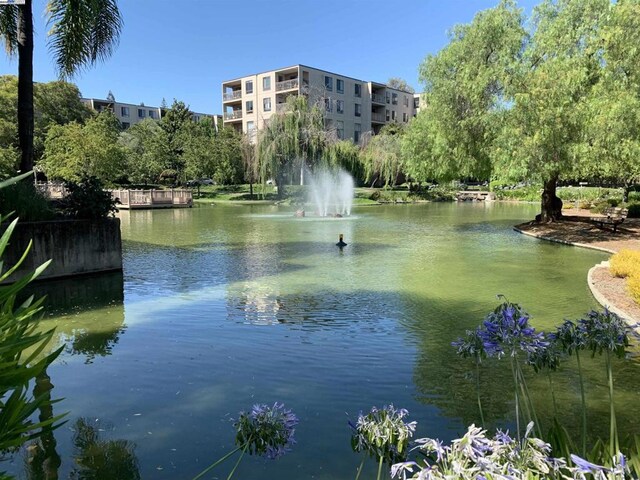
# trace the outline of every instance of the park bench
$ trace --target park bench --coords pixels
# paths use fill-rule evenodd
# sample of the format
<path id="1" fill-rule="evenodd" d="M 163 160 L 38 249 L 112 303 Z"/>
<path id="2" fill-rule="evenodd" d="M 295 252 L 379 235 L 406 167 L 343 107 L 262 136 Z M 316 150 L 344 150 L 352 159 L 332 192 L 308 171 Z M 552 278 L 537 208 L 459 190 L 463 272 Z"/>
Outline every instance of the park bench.
<path id="1" fill-rule="evenodd" d="M 597 225 L 599 228 L 612 227 L 614 233 L 616 232 L 617 226 L 624 222 L 627 217 L 628 209 L 624 208 L 614 207 L 608 207 L 603 212 L 603 216 L 595 217 L 591 217 L 591 222 Z"/>

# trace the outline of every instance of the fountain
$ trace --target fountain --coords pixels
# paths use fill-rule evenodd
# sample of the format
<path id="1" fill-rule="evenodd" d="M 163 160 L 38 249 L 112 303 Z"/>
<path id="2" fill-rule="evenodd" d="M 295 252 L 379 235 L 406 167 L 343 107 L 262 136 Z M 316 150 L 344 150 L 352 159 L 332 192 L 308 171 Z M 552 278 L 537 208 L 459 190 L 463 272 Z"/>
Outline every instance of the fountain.
<path id="1" fill-rule="evenodd" d="M 333 170 L 322 169 L 309 175 L 309 183 L 311 196 L 311 200 L 315 207 L 315 212 L 318 216 L 325 217 L 340 217 L 350 215 L 354 194 L 354 184 L 353 179 L 350 174 L 341 169 L 331 169 Z"/>

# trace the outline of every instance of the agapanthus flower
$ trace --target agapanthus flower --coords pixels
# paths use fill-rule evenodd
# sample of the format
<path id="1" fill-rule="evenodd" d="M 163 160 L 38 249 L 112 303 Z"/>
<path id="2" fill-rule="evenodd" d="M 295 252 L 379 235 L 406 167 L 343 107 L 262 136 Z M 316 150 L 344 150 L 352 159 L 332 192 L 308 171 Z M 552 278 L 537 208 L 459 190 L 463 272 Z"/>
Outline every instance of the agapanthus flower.
<path id="1" fill-rule="evenodd" d="M 602 312 L 592 311 L 579 321 L 578 329 L 582 331 L 586 339 L 586 348 L 590 349 L 594 354 L 609 351 L 621 358 L 625 357 L 626 348 L 629 344 L 627 332 L 627 327 L 623 320 L 616 314 L 606 309 Z"/>
<path id="2" fill-rule="evenodd" d="M 548 345 L 544 338 L 544 333 L 536 333 L 535 329 L 529 325 L 529 316 L 516 304 L 504 302 L 493 312 L 487 316 L 478 332 L 483 342 L 484 348 L 488 356 L 495 356 L 499 358 L 506 354 L 514 357 L 520 349 L 529 354 Z"/>
<path id="3" fill-rule="evenodd" d="M 384 463 L 391 464 L 403 462 L 406 458 L 409 439 L 414 435 L 417 422 L 405 422 L 404 418 L 408 415 L 407 409 L 397 409 L 390 405 L 379 409 L 374 406 L 367 415 L 360 414 L 355 425 L 349 422 L 353 430 L 351 442 L 353 450 L 357 452 L 363 451 L 376 459 L 382 458 Z"/>
<path id="4" fill-rule="evenodd" d="M 249 413 L 241 412 L 238 420 L 234 425 L 237 431 L 236 442 L 238 446 L 247 445 L 247 451 L 251 454 L 261 455 L 271 459 L 275 459 L 290 451 L 290 446 L 295 443 L 294 435 L 295 427 L 298 423 L 298 418 L 282 404 L 276 402 L 272 407 L 262 404 L 256 404 Z"/>
<path id="5" fill-rule="evenodd" d="M 577 324 L 570 320 L 565 320 L 561 325 L 557 327 L 556 331 L 553 335 L 553 337 L 558 344 L 562 349 L 562 350 L 570 355 L 575 351 L 586 348 L 587 340 L 584 330 L 579 328 Z"/>
<path id="6" fill-rule="evenodd" d="M 554 371 L 559 367 L 561 357 L 563 350 L 556 338 L 555 334 L 547 334 L 547 345 L 530 351 L 527 356 L 527 363 L 533 367 L 536 372 L 547 370 Z"/>
<path id="7" fill-rule="evenodd" d="M 476 330 L 466 331 L 466 338 L 460 338 L 451 345 L 457 348 L 457 354 L 464 358 L 474 358 L 479 360 L 484 357 L 486 357 L 486 353 L 483 338 L 481 334 L 481 329 L 477 328 Z"/>

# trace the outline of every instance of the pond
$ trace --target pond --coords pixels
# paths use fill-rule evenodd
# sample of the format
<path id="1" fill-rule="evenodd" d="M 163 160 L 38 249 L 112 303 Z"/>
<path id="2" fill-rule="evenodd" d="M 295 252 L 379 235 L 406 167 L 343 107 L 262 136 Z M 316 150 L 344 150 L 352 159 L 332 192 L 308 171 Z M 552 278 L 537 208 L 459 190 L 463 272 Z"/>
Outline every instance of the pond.
<path id="1" fill-rule="evenodd" d="M 535 216 L 537 205 L 479 203 L 362 207 L 345 219 L 293 218 L 291 210 L 270 206 L 208 206 L 177 210 L 121 212 L 124 258 L 124 273 L 45 284 L 52 297 L 45 324 L 57 327 L 56 341 L 66 349 L 49 371 L 52 398 L 65 398 L 54 406 L 54 414 L 68 412 L 67 422 L 50 437 L 39 456 L 24 451 L 2 467 L 25 478 L 57 478 L 34 474 L 42 460 L 62 478 L 189 479 L 234 447 L 233 419 L 256 403 L 283 402 L 300 417 L 293 452 L 276 461 L 247 457 L 239 466 L 235 479 L 352 479 L 361 458 L 351 451 L 348 421 L 374 406 L 391 404 L 410 410 L 409 420 L 418 420 L 417 434 L 449 440 L 463 433 L 469 423 L 478 422 L 473 364 L 457 357 L 450 343 L 476 325 L 497 305 L 496 294 L 503 294 L 529 311 L 535 328 L 550 329 L 566 318 L 575 319 L 597 306 L 586 285 L 587 270 L 607 256 L 598 252 L 544 242 L 513 232 L 512 226 Z M 486 362 L 481 390 L 489 427 L 513 428 L 513 400 L 508 362 Z M 640 389 L 640 364 L 634 350 L 626 360 L 615 362 L 618 422 L 626 433 L 640 431 L 640 418 L 625 407 L 636 403 Z M 590 431 L 606 436 L 608 425 L 608 406 L 604 363 L 599 358 L 586 360 Z M 580 426 L 579 385 L 573 361 L 553 377 L 561 418 L 574 433 Z M 547 377 L 530 373 L 530 383 L 541 422 L 548 422 L 552 413 Z M 335 245 L 341 232 L 349 245 L 341 251 Z M 232 462 L 213 472 L 225 479 Z M 371 477 L 377 466 L 367 463 L 363 478 Z"/>

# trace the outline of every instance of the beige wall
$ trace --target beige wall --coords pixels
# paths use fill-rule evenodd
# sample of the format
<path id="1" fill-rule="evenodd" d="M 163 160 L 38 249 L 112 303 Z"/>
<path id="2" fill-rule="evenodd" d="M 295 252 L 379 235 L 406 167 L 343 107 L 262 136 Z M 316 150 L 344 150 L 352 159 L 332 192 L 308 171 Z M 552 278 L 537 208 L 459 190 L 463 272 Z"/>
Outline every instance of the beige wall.
<path id="1" fill-rule="evenodd" d="M 360 136 L 373 129 L 371 118 L 372 107 L 371 98 L 372 83 L 302 65 L 294 66 L 244 77 L 222 83 L 223 105 L 224 112 L 242 109 L 242 119 L 225 119 L 225 125 L 241 126 L 242 131 L 246 133 L 250 121 L 256 130 L 262 129 L 265 123 L 277 110 L 278 99 L 284 99 L 286 95 L 277 93 L 276 86 L 278 76 L 297 73 L 299 84 L 297 89 L 291 91 L 290 94 L 308 93 L 310 102 L 317 103 L 325 110 L 325 116 L 328 126 L 335 128 L 339 121 L 344 123 L 344 138 L 353 139 L 357 124 L 360 128 Z M 386 107 L 390 113 L 390 122 L 392 116 L 391 112 L 395 111 L 395 120 L 399 122 L 408 121 L 414 116 L 413 94 L 387 88 L 384 90 L 390 92 L 390 103 Z M 242 91 L 242 96 L 226 102 L 224 95 L 230 88 Z M 246 88 L 246 81 L 253 81 L 253 93 L 247 94 Z M 271 111 L 264 111 L 264 101 L 268 97 L 271 102 Z M 264 90 L 263 78 L 270 78 L 270 90 Z M 253 101 L 253 113 L 246 112 L 247 101 Z M 355 97 L 355 84 L 360 85 L 361 97 Z M 343 92 L 338 91 L 338 79 L 344 83 Z M 325 77 L 331 78 L 331 88 L 326 88 Z M 338 101 L 343 103 L 343 113 L 338 113 Z M 393 94 L 397 96 L 397 104 L 392 104 Z M 359 112 L 361 116 L 356 116 L 356 105 L 360 105 Z M 308 76 L 308 87 L 303 85 L 303 81 Z M 329 109 L 325 109 L 325 98 L 329 105 Z"/>

